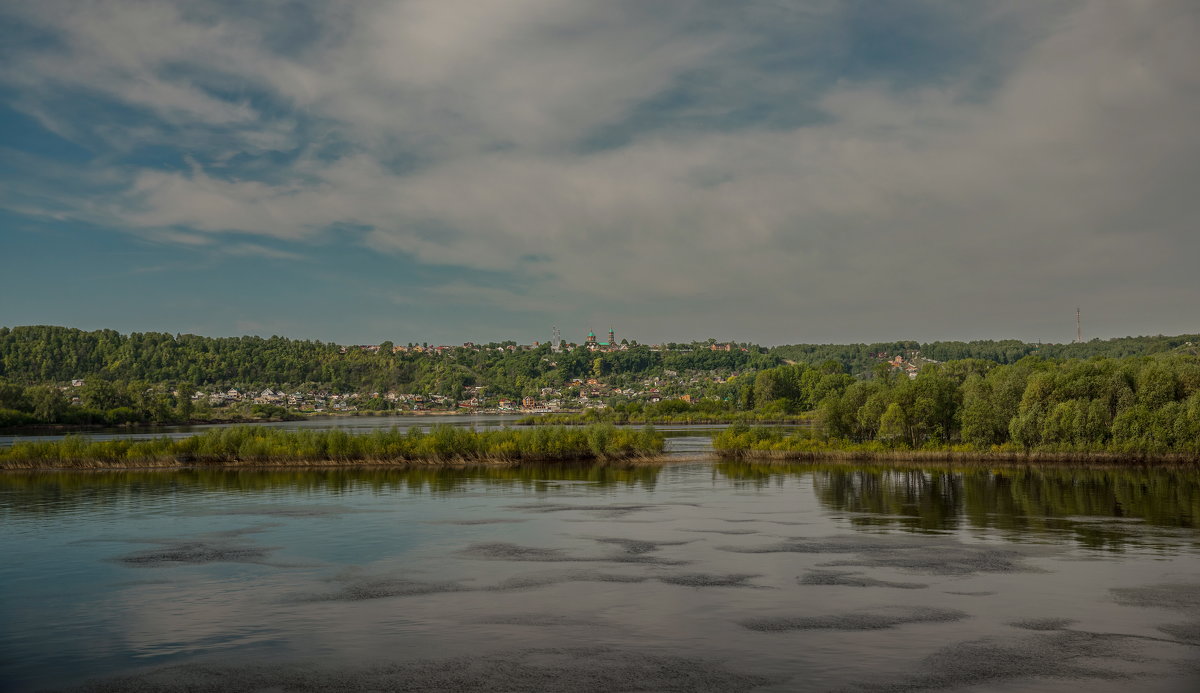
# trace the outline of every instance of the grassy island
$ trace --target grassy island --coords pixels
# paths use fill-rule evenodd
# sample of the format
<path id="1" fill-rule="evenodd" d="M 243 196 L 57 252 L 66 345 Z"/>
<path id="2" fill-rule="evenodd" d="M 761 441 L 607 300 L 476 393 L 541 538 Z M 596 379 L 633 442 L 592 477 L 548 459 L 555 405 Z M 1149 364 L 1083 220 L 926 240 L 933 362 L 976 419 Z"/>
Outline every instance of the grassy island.
<path id="1" fill-rule="evenodd" d="M 182 439 L 122 440 L 93 441 L 81 436 L 70 436 L 58 442 L 20 442 L 0 451 L 0 470 L 63 469 L 312 466 L 382 466 L 468 464 L 507 464 L 534 462 L 634 460 L 653 457 L 663 450 L 664 436 L 650 427 L 641 430 L 619 429 L 608 424 L 583 427 L 541 427 L 525 430 L 478 431 L 446 425 L 434 427 L 427 433 L 415 428 L 402 432 L 395 429 L 356 435 L 340 430 L 312 431 L 289 431 L 261 426 L 229 427 Z"/>
<path id="2" fill-rule="evenodd" d="M 960 462 L 965 463 L 1035 463 L 1116 464 L 1172 464 L 1193 466 L 1200 465 L 1200 451 L 1193 445 L 1148 448 L 1127 444 L 1045 444 L 1026 448 L 1010 442 L 981 447 L 967 443 L 941 443 L 934 441 L 915 447 L 900 439 L 857 441 L 820 436 L 817 431 L 788 429 L 760 426 L 733 425 L 713 437 L 713 445 L 718 455 L 728 459 L 754 459 L 817 462 L 842 461 L 896 463 Z"/>

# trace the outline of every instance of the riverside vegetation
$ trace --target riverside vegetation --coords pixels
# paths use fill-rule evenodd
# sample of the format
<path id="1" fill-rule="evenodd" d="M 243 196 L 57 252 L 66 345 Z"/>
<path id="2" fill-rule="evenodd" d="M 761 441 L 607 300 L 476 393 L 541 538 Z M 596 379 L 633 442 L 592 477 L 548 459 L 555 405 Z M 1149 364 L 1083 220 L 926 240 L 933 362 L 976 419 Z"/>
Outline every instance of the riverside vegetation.
<path id="1" fill-rule="evenodd" d="M 182 439 L 164 438 L 140 441 L 126 440 L 92 441 L 78 435 L 51 442 L 20 442 L 0 451 L 0 469 L 14 470 L 214 466 L 267 466 L 499 464 L 523 462 L 612 461 L 648 459 L 663 452 L 664 436 L 653 429 L 619 429 L 610 425 L 481 431 L 445 425 L 433 427 L 427 434 L 416 427 L 404 432 L 395 429 L 355 435 L 337 429 L 321 431 L 288 431 L 262 426 L 229 427 Z"/>
<path id="2" fill-rule="evenodd" d="M 1200 359 L 1192 355 L 1176 354 L 1152 357 L 1053 361 L 1028 357 L 1008 366 L 972 359 L 926 366 L 914 380 L 881 372 L 875 379 L 855 382 L 824 397 L 818 407 L 820 425 L 812 430 L 792 431 L 734 425 L 713 439 L 720 454 L 800 458 L 963 459 L 1005 459 L 1077 461 L 1130 460 L 1195 462 L 1200 459 Z M 798 390 L 784 373 L 774 387 L 785 394 Z"/>
<path id="3" fill-rule="evenodd" d="M 922 346 L 921 368 L 912 379 L 875 351 L 872 362 L 862 362 L 863 350 L 890 345 L 800 346 L 710 352 L 700 343 L 600 353 L 581 348 L 553 354 L 545 344 L 529 350 L 455 348 L 443 355 L 391 353 L 386 342 L 375 352 L 276 338 L 211 339 L 184 335 L 89 333 L 59 327 L 0 328 L 0 401 L 0 425 L 29 418 L 64 421 L 83 412 L 102 412 L 162 423 L 191 406 L 183 384 L 260 383 L 269 378 L 363 388 L 405 387 L 461 394 L 468 382 L 501 392 L 531 392 L 546 382 L 561 387 L 567 377 L 586 375 L 608 378 L 613 393 L 618 383 L 645 376 L 675 378 L 655 395 L 663 401 L 609 397 L 602 412 L 531 419 L 530 423 L 714 423 L 811 422 L 810 430 L 788 433 L 735 426 L 717 438 L 716 447 L 727 454 L 764 453 L 798 456 L 839 454 L 924 457 L 949 454 L 982 458 L 1082 458 L 1116 456 L 1182 460 L 1200 458 L 1200 347 L 1192 336 L 1130 338 L 1065 345 L 1030 345 L 1017 342 L 930 343 Z M 835 356 L 815 365 L 806 362 L 779 365 L 784 354 L 800 359 Z M 68 376 L 88 379 L 79 389 L 61 384 Z M 63 390 L 77 390 L 80 404 L 67 404 Z M 928 356 L 989 356 L 936 362 Z M 1091 358 L 1046 358 L 1043 354 L 1077 355 Z M 118 377 L 153 378 L 121 384 Z"/>

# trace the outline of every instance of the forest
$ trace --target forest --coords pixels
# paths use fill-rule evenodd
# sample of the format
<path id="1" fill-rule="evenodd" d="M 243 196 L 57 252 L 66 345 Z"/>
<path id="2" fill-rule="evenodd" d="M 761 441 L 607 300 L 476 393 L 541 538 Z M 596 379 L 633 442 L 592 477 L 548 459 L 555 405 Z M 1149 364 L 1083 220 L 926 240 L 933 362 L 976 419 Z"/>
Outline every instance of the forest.
<path id="1" fill-rule="evenodd" d="M 1073 343 L 1032 343 L 1015 340 L 940 341 L 927 342 L 901 341 L 866 344 L 799 344 L 773 347 L 769 353 L 787 361 L 816 365 L 831 360 L 842 364 L 855 375 L 869 373 L 879 361 L 878 354 L 893 355 L 915 353 L 928 360 L 937 361 L 980 359 L 1003 364 L 1012 364 L 1027 356 L 1038 356 L 1049 359 L 1085 359 L 1098 356 L 1117 358 L 1180 351 L 1200 355 L 1200 335 L 1126 337 Z"/>
<path id="2" fill-rule="evenodd" d="M 1200 356 L 1171 352 L 1154 356 L 1057 360 L 1031 356 L 1006 365 L 979 359 L 967 359 L 925 366 L 914 379 L 883 367 L 872 380 L 839 379 L 835 373 L 819 376 L 808 366 L 789 366 L 760 372 L 742 394 L 759 406 L 774 406 L 784 409 L 817 406 L 819 427 L 790 433 L 777 429 L 732 426 L 713 441 L 722 450 L 798 452 L 840 450 L 879 451 L 909 449 L 1042 453 L 1182 454 L 1200 456 Z"/>
<path id="3" fill-rule="evenodd" d="M 547 343 L 529 350 L 507 349 L 513 342 L 489 343 L 476 348 L 454 347 L 443 353 L 392 352 L 392 342 L 382 342 L 375 351 L 316 341 L 253 337 L 217 338 L 161 333 L 120 334 L 111 330 L 87 332 L 64 327 L 31 326 L 0 329 L 0 379 L 19 385 L 58 384 L 75 379 L 98 378 L 111 381 L 250 388 L 271 387 L 325 389 L 340 392 L 398 391 L 459 395 L 466 386 L 486 385 L 493 393 L 515 397 L 536 393 L 539 387 L 559 386 L 572 377 L 601 376 L 619 381 L 622 377 L 664 372 L 761 369 L 782 363 L 759 347 L 725 352 L 690 347 L 671 351 L 635 345 L 624 351 L 592 352 L 582 347 L 554 354 Z"/>

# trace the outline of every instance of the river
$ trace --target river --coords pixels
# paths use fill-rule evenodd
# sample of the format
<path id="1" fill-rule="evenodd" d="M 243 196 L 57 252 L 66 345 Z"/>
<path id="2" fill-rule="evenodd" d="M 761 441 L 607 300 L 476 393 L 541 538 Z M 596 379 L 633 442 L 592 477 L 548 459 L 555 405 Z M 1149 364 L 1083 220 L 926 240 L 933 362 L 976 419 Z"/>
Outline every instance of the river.
<path id="1" fill-rule="evenodd" d="M 889 470 L 871 467 L 735 463 L 716 460 L 702 435 L 682 430 L 671 439 L 672 461 L 664 466 L 543 466 L 473 469 L 127 472 L 7 474 L 0 477 L 0 689 L 116 690 L 773 691 L 1191 691 L 1200 690 L 1200 482 L 1195 472 L 1163 469 Z"/>

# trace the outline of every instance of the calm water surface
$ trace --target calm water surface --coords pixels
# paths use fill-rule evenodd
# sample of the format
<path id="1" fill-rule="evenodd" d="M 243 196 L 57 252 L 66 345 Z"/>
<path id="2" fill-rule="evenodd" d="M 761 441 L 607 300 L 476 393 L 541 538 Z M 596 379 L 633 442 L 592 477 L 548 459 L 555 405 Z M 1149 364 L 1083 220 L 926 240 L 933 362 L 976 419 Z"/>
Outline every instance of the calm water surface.
<path id="1" fill-rule="evenodd" d="M 673 438 L 676 462 L 662 467 L 538 467 L 515 469 L 50 473 L 0 476 L 0 686 L 6 690 L 70 689 L 227 690 L 747 690 L 1200 691 L 1200 481 L 1195 473 L 1163 470 L 901 471 L 836 466 L 729 464 L 710 457 L 702 437 Z"/>

